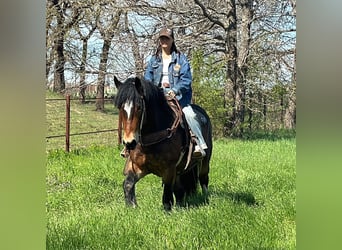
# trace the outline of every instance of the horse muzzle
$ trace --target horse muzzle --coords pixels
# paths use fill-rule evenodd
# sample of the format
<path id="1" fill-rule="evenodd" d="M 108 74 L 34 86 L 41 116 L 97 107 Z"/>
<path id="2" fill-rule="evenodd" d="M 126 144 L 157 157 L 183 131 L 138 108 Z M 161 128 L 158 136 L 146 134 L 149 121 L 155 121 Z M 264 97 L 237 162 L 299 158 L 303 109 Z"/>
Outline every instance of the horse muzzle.
<path id="1" fill-rule="evenodd" d="M 134 138 L 132 141 L 128 142 L 123 141 L 124 146 L 125 144 L 126 149 L 130 150 L 134 150 L 135 149 L 137 145 L 137 142 Z"/>

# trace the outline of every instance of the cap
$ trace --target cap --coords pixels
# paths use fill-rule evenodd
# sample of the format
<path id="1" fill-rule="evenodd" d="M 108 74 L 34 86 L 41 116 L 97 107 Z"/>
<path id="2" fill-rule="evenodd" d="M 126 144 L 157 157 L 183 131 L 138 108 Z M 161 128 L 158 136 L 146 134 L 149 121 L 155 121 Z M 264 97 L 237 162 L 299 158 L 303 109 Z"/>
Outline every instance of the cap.
<path id="1" fill-rule="evenodd" d="M 164 28 L 163 27 L 159 33 L 159 38 L 163 36 L 167 37 L 171 39 L 171 38 L 174 39 L 173 30 L 165 27 Z"/>

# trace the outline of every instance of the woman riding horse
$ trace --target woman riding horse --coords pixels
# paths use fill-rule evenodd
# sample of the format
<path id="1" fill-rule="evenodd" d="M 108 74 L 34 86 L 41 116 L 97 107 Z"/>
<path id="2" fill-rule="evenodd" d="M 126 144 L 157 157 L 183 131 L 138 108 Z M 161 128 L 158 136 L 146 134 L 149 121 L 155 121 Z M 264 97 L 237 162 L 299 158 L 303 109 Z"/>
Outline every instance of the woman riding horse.
<path id="1" fill-rule="evenodd" d="M 209 117 L 203 109 L 196 105 L 192 106 L 202 130 L 205 141 L 207 145 L 206 154 L 203 158 L 195 158 L 191 157 L 191 147 L 189 147 L 189 132 L 184 125 L 182 126 L 181 118 L 176 113 L 170 106 L 162 89 L 148 81 L 137 78 L 129 78 L 122 84 L 115 76 L 114 80 L 118 91 L 115 101 L 115 105 L 119 110 L 119 128 L 123 127 L 123 135 L 122 140 L 127 150 L 127 157 L 124 170 L 125 179 L 123 185 L 126 203 L 133 206 L 137 205 L 135 194 L 135 184 L 146 175 L 152 173 L 162 178 L 164 188 L 162 201 L 165 210 L 170 210 L 174 202 L 173 194 L 178 204 L 181 204 L 185 196 L 194 193 L 199 181 L 202 188 L 202 192 L 206 195 L 209 179 L 209 165 L 212 149 L 211 125 Z"/>

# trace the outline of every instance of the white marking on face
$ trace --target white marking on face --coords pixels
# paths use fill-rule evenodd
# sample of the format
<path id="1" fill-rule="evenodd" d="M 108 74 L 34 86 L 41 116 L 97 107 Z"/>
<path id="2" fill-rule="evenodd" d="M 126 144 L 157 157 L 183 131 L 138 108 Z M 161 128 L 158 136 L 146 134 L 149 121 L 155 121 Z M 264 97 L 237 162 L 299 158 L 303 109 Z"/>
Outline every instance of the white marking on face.
<path id="1" fill-rule="evenodd" d="M 131 112 L 133 107 L 133 102 L 131 101 L 127 101 L 124 106 L 124 109 L 127 114 L 127 118 L 130 119 Z"/>

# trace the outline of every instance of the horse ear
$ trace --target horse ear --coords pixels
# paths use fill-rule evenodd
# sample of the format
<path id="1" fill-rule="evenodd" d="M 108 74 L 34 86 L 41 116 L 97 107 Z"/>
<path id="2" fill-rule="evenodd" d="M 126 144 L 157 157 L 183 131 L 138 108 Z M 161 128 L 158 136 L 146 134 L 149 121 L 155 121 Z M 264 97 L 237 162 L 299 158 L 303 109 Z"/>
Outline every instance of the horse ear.
<path id="1" fill-rule="evenodd" d="M 118 80 L 116 76 L 114 76 L 114 80 L 116 88 L 119 88 L 122 83 Z"/>
<path id="2" fill-rule="evenodd" d="M 143 89 L 142 84 L 140 78 L 136 77 L 135 76 L 134 84 L 135 82 L 135 86 L 137 90 L 140 95 L 143 95 Z"/>

